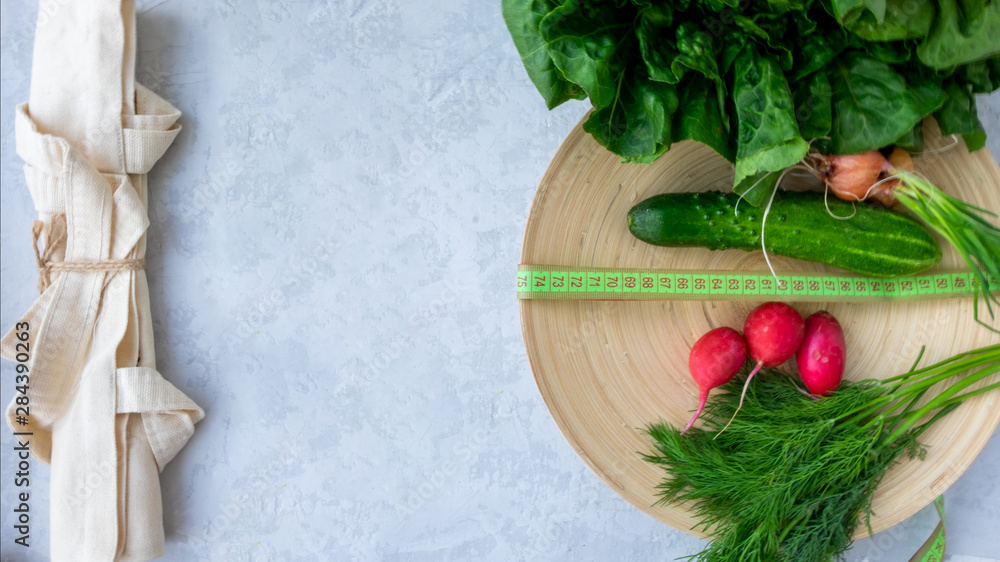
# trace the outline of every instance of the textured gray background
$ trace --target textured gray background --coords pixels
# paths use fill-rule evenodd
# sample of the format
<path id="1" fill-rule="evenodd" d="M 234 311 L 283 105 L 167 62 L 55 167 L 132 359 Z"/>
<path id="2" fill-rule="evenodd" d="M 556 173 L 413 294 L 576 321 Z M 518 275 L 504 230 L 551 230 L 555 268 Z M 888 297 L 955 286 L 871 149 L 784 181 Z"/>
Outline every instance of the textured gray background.
<path id="1" fill-rule="evenodd" d="M 511 281 L 533 190 L 561 141 L 587 109 L 582 101 L 548 112 L 525 75 L 501 19 L 498 0 L 360 0 L 285 2 L 258 0 L 140 0 L 138 78 L 184 111 L 182 135 L 151 174 L 149 270 L 160 370 L 208 412 L 192 440 L 162 475 L 169 560 L 664 560 L 698 551 L 704 543 L 646 517 L 599 481 L 563 439 L 537 392 L 525 358 Z M 32 256 L 27 243 L 33 211 L 14 150 L 13 107 L 28 97 L 35 2 L 0 0 L 0 119 L 2 330 L 8 329 L 36 297 Z M 1000 437 L 995 437 L 966 474 L 947 492 L 951 562 L 1000 558 L 995 531 L 1000 527 Z M 47 467 L 34 462 L 32 547 L 13 545 L 13 440 L 3 430 L 0 544 L 3 560 L 47 559 Z M 850 560 L 905 561 L 935 522 L 927 509 L 891 531 L 857 543 Z M 994 154 L 1000 154 L 1000 95 L 980 101 Z M 2 365 L 2 404 L 14 394 L 12 364 Z"/>

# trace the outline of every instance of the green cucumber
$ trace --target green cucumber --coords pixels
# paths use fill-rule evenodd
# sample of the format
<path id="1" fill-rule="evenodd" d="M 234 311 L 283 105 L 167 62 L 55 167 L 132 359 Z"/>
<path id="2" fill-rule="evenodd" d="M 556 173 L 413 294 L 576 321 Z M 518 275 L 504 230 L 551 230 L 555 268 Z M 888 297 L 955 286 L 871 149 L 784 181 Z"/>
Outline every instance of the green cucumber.
<path id="1" fill-rule="evenodd" d="M 827 264 L 858 273 L 874 276 L 911 275 L 936 265 L 943 255 L 935 238 L 921 223 L 905 215 L 865 203 L 856 204 L 856 212 L 851 204 L 834 198 L 828 199 L 829 211 L 838 216 L 853 216 L 845 221 L 830 216 L 822 193 L 781 191 L 776 195 L 767 220 L 765 235 L 767 251 L 772 254 Z M 735 210 L 739 197 L 734 193 L 705 192 L 701 193 L 674 193 L 657 195 L 638 203 L 628 214 L 629 229 L 636 238 L 653 245 L 675 247 L 702 247 L 714 250 L 737 249 L 752 251 L 761 249 L 761 229 L 764 211 L 744 203 L 737 214 Z"/>

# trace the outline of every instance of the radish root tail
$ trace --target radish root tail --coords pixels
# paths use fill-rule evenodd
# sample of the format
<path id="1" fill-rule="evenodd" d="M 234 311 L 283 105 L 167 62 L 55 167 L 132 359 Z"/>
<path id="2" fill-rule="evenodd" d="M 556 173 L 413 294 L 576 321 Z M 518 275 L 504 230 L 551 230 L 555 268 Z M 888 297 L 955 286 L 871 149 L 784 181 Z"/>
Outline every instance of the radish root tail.
<path id="1" fill-rule="evenodd" d="M 706 403 L 707 396 L 701 398 L 697 411 L 684 428 L 680 433 L 680 435 L 684 435 L 694 424 L 696 420 L 700 417 Z"/>
<path id="2" fill-rule="evenodd" d="M 751 381 L 763 366 L 763 362 L 759 362 L 754 368 L 747 377 L 740 397 L 740 401 L 737 409 L 734 413 L 732 417 L 723 429 L 719 431 L 713 439 L 717 439 L 731 424 L 742 407 L 747 390 Z"/>

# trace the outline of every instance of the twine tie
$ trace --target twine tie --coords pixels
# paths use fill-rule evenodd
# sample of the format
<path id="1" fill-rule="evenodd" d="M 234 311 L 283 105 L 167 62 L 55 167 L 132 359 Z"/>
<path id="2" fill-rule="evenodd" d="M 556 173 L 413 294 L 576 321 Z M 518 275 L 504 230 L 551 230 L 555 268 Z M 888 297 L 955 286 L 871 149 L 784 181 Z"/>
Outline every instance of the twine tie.
<path id="1" fill-rule="evenodd" d="M 58 272 L 94 272 L 115 273 L 142 270 L 146 264 L 144 259 L 83 260 L 69 261 L 59 261 L 54 259 L 55 254 L 67 239 L 66 215 L 59 214 L 54 216 L 50 222 L 34 221 L 32 231 L 32 244 L 36 260 L 36 266 L 39 274 L 38 287 L 39 293 L 44 292 L 52 283 L 52 274 Z M 40 250 L 39 245 L 40 240 L 44 242 L 44 250 Z"/>

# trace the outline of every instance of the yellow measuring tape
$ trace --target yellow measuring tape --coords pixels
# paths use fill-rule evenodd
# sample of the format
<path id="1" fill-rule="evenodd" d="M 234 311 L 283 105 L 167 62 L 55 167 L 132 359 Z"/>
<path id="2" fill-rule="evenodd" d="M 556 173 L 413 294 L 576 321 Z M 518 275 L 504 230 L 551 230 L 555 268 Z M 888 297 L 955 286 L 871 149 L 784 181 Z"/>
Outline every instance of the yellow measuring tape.
<path id="1" fill-rule="evenodd" d="M 640 269 L 634 268 L 597 268 L 566 266 L 519 265 L 516 286 L 518 299 L 635 300 L 780 300 L 794 302 L 890 302 L 971 297 L 983 292 L 976 277 L 969 271 L 944 272 L 914 276 L 885 278 L 807 273 L 773 275 L 769 272 Z M 1000 284 L 991 279 L 990 292 L 1000 290 Z"/>

